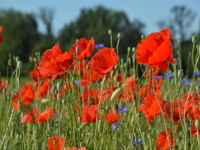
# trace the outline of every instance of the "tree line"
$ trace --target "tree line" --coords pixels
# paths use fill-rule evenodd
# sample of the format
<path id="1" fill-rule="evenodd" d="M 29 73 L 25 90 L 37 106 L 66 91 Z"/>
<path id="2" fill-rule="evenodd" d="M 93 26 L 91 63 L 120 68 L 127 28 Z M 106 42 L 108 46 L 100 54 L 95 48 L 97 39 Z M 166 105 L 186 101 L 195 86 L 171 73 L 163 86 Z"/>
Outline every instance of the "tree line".
<path id="1" fill-rule="evenodd" d="M 23 63 L 24 67 L 22 74 L 27 75 L 30 70 L 33 67 L 29 60 L 30 57 L 35 57 L 35 53 L 38 52 L 42 53 L 47 49 L 53 47 L 55 43 L 59 43 L 63 51 L 67 51 L 72 45 L 78 39 L 83 37 L 89 39 L 92 37 L 94 37 L 96 44 L 104 44 L 105 47 L 110 47 L 110 38 L 108 34 L 108 30 L 112 29 L 112 33 L 114 48 L 116 44 L 120 34 L 119 54 L 121 58 L 125 57 L 127 52 L 127 48 L 130 47 L 131 48 L 137 46 L 138 42 L 141 40 L 141 36 L 144 35 L 145 24 L 141 21 L 136 19 L 130 21 L 125 12 L 119 11 L 111 10 L 102 6 L 98 6 L 94 8 L 85 8 L 81 10 L 79 16 L 73 21 L 69 23 L 64 25 L 59 31 L 57 36 L 53 35 L 53 30 L 52 25 L 54 17 L 55 12 L 47 8 L 40 8 L 37 13 L 23 13 L 19 11 L 11 9 L 7 10 L 1 9 L 0 12 L 0 25 L 3 26 L 3 42 L 0 46 L 0 52 L 1 60 L 0 67 L 1 75 L 5 76 L 9 76 L 8 67 L 13 65 L 11 64 L 8 65 L 8 60 L 13 59 L 13 57 L 18 56 Z M 187 42 L 192 36 L 187 34 L 192 21 L 195 17 L 195 13 L 191 10 L 184 6 L 176 6 L 171 9 L 172 17 L 170 21 L 162 20 L 158 21 L 158 30 L 165 28 L 170 28 L 174 37 L 178 35 L 182 42 L 187 47 L 187 51 L 182 47 L 183 54 L 189 53 L 188 48 L 192 49 L 191 42 Z M 44 23 L 46 30 L 45 34 L 38 31 L 38 17 Z M 183 67 L 187 67 L 184 61 L 183 63 Z M 197 28 L 198 38 L 200 33 Z M 182 57 L 186 57 L 184 54 Z"/>

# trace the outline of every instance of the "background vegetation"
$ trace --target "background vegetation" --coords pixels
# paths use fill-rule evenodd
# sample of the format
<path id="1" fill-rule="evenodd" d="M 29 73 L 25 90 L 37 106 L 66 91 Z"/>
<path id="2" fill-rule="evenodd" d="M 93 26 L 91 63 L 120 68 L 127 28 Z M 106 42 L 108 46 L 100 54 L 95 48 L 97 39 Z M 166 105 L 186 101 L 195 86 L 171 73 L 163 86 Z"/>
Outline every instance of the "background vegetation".
<path id="1" fill-rule="evenodd" d="M 55 12 L 47 8 L 41 8 L 37 12 L 29 14 L 11 9 L 7 10 L 0 10 L 0 25 L 3 26 L 3 42 L 0 47 L 0 56 L 2 56 L 0 65 L 1 75 L 6 76 L 11 76 L 7 70 L 8 64 L 8 59 L 14 56 L 18 56 L 22 60 L 24 69 L 23 68 L 22 76 L 27 74 L 33 67 L 29 61 L 29 57 L 35 57 L 36 51 L 41 53 L 50 48 L 56 43 L 60 44 L 63 51 L 67 51 L 77 39 L 84 37 L 89 39 L 93 36 L 97 44 L 103 44 L 108 47 L 110 46 L 110 40 L 107 32 L 110 28 L 112 31 L 114 44 L 117 44 L 117 34 L 120 33 L 121 37 L 119 48 L 120 57 L 124 58 L 126 55 L 128 47 L 135 47 L 140 40 L 142 35 L 145 35 L 144 30 L 146 25 L 139 20 L 129 20 L 125 12 L 112 10 L 101 6 L 98 6 L 94 8 L 85 8 L 81 10 L 79 16 L 72 22 L 63 26 L 57 36 L 53 35 L 52 23 L 53 21 Z M 196 15 L 193 11 L 184 6 L 176 6 L 169 10 L 170 18 L 165 20 L 161 20 L 157 22 L 158 29 L 170 28 L 173 39 L 174 47 L 174 57 L 178 57 L 177 53 L 178 49 L 181 56 L 182 54 L 182 69 L 186 70 L 187 65 L 192 66 L 186 61 L 192 48 L 191 37 L 193 35 L 189 29 Z M 40 33 L 38 30 L 38 19 L 40 19 L 44 24 L 46 28 L 46 33 Z M 199 39 L 200 35 L 200 29 L 197 27 L 195 36 Z M 192 73 L 192 69 L 188 71 L 190 76 Z M 181 38 L 181 41 L 176 40 Z"/>

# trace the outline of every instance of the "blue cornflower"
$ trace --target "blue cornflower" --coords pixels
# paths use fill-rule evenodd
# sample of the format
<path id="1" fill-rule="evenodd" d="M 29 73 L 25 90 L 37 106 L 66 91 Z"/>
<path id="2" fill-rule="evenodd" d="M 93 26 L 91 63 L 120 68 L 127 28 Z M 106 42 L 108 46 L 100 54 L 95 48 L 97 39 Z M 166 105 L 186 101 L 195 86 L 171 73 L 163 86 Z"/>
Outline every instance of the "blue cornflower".
<path id="1" fill-rule="evenodd" d="M 164 76 L 163 74 L 163 79 L 167 79 L 169 77 L 166 73 Z"/>
<path id="2" fill-rule="evenodd" d="M 127 107 L 120 107 L 119 105 L 118 110 L 119 113 L 128 112 Z"/>
<path id="3" fill-rule="evenodd" d="M 114 122 L 112 125 L 112 130 L 119 130 L 119 123 L 118 122 Z"/>
<path id="4" fill-rule="evenodd" d="M 169 78 L 173 78 L 174 76 L 175 75 L 171 72 L 170 74 L 169 72 Z"/>
<path id="5" fill-rule="evenodd" d="M 188 82 L 190 80 L 186 78 L 183 78 L 182 81 L 184 83 Z"/>
<path id="6" fill-rule="evenodd" d="M 186 84 L 187 86 L 191 86 L 193 84 L 191 82 L 187 82 Z"/>
<path id="7" fill-rule="evenodd" d="M 154 76 L 154 79 L 158 79 L 163 77 L 162 76 Z"/>
<path id="8" fill-rule="evenodd" d="M 80 85 L 80 80 L 75 80 L 74 83 L 76 85 Z"/>
<path id="9" fill-rule="evenodd" d="M 196 82 L 196 85 L 200 85 L 200 82 Z"/>
<path id="10" fill-rule="evenodd" d="M 172 72 L 170 73 L 167 75 L 168 74 L 163 75 L 164 80 L 165 79 L 169 78 L 173 78 L 174 76 L 174 74 Z"/>
<path id="11" fill-rule="evenodd" d="M 95 48 L 98 49 L 105 47 L 104 46 L 104 44 L 95 44 Z"/>
<path id="12" fill-rule="evenodd" d="M 142 138 L 141 138 L 137 140 L 133 140 L 135 141 L 131 143 L 133 144 L 140 145 L 142 144 Z"/>
<path id="13" fill-rule="evenodd" d="M 200 76 L 200 71 L 196 73 L 194 73 L 194 76 Z"/>

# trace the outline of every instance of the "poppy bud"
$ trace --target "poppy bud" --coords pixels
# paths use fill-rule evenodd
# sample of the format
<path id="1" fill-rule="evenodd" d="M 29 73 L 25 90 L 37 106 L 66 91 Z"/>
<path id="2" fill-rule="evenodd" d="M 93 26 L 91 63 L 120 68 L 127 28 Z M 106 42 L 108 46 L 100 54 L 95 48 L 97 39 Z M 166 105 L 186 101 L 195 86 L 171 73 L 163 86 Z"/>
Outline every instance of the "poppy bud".
<path id="1" fill-rule="evenodd" d="M 112 35 L 112 30 L 110 28 L 108 31 L 109 36 L 110 35 Z"/>
<path id="2" fill-rule="evenodd" d="M 132 48 L 133 54 L 135 51 L 135 47 Z"/>
<path id="3" fill-rule="evenodd" d="M 9 57 L 8 62 L 8 66 L 12 66 L 12 61 Z"/>
<path id="4" fill-rule="evenodd" d="M 49 102 L 49 99 L 43 99 L 42 98 L 41 103 L 45 104 Z"/>
<path id="5" fill-rule="evenodd" d="M 33 58 L 31 57 L 29 57 L 29 61 L 32 62 L 33 62 Z"/>
<path id="6" fill-rule="evenodd" d="M 179 69 L 178 72 L 178 77 L 181 78 L 183 77 L 183 69 Z"/>
<path id="7" fill-rule="evenodd" d="M 17 56 L 18 57 L 13 57 L 17 63 L 19 61 L 19 57 Z"/>
<path id="8" fill-rule="evenodd" d="M 121 34 L 119 32 L 117 35 L 118 40 L 119 39 L 121 38 Z"/>
<path id="9" fill-rule="evenodd" d="M 112 93 L 110 101 L 111 100 L 112 102 L 112 100 L 117 99 L 120 95 L 122 91 L 122 89 L 123 87 L 129 85 L 127 84 L 124 85 L 120 88 L 117 89 Z"/>
<path id="10" fill-rule="evenodd" d="M 57 83 L 57 89 L 59 92 L 62 88 L 62 84 L 61 83 Z"/>
<path id="11" fill-rule="evenodd" d="M 17 67 L 18 69 L 22 69 L 22 61 L 17 61 Z"/>
<path id="12" fill-rule="evenodd" d="M 200 127 L 200 119 L 196 119 L 195 122 L 195 126 L 198 130 Z"/>
<path id="13" fill-rule="evenodd" d="M 143 35 L 141 35 L 141 39 L 145 39 L 145 36 Z"/>
<path id="14" fill-rule="evenodd" d="M 37 59 L 35 58 L 33 58 L 33 62 L 36 63 L 37 61 Z"/>
<path id="15" fill-rule="evenodd" d="M 192 36 L 192 43 L 195 43 L 196 37 L 194 36 Z"/>

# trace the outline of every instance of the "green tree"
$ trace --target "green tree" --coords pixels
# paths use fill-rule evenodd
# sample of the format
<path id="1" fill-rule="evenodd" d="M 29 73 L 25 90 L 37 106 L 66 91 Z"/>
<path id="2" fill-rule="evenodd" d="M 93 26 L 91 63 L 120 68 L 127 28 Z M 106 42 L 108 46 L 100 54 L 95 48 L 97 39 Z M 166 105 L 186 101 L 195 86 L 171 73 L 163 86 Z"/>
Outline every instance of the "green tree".
<path id="1" fill-rule="evenodd" d="M 81 38 L 85 38 L 89 39 L 92 37 L 94 37 L 96 44 L 104 43 L 105 47 L 110 47 L 110 40 L 107 30 L 111 29 L 113 34 L 113 38 L 114 48 L 117 42 L 117 34 L 120 33 L 121 35 L 121 40 L 119 48 L 119 52 L 122 57 L 126 54 L 127 48 L 128 47 L 135 47 L 141 38 L 141 36 L 143 33 L 144 24 L 140 21 L 139 20 L 135 20 L 131 23 L 128 18 L 124 12 L 120 11 L 116 11 L 105 8 L 101 6 L 98 6 L 98 7 L 86 9 L 82 9 L 80 13 L 80 14 L 76 20 L 64 26 L 60 31 L 58 36 L 58 40 L 62 47 L 68 50 L 72 45 L 75 41 L 77 39 Z"/>
<path id="2" fill-rule="evenodd" d="M 0 45 L 0 54 L 1 58 L 0 69 L 2 74 L 6 76 L 6 68 L 8 59 L 8 55 L 17 56 L 21 57 L 20 58 L 23 62 L 27 62 L 28 61 L 28 57 L 31 52 L 32 48 L 38 41 L 38 37 L 37 24 L 36 19 L 34 14 L 26 13 L 21 13 L 21 12 L 10 9 L 8 10 L 0 10 L 0 18 L 1 26 L 3 26 L 3 31 L 2 35 L 3 37 L 3 41 Z"/>

